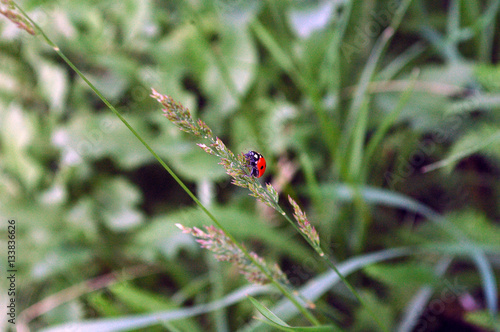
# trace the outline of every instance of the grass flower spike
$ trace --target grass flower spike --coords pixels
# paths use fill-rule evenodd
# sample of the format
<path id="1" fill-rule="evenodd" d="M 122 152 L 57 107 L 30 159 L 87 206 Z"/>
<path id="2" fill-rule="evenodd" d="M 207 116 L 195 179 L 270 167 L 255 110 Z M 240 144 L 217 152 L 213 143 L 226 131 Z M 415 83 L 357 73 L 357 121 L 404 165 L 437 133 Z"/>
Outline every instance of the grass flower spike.
<path id="1" fill-rule="evenodd" d="M 252 283 L 262 285 L 269 283 L 271 280 L 247 258 L 240 248 L 221 230 L 213 226 L 205 226 L 207 233 L 196 227 L 190 228 L 177 223 L 176 226 L 184 232 L 192 235 L 197 238 L 197 242 L 201 244 L 201 247 L 209 250 L 215 253 L 216 259 L 220 261 L 227 261 L 233 263 L 237 268 L 240 273 L 244 275 L 247 280 Z M 251 256 L 267 269 L 269 273 L 274 279 L 286 284 L 289 284 L 287 277 L 281 270 L 277 264 L 270 266 L 260 257 L 255 252 L 250 252 Z"/>
<path id="2" fill-rule="evenodd" d="M 310 239 L 312 243 L 315 248 L 320 250 L 320 255 L 323 256 L 324 254 L 321 249 L 319 236 L 316 230 L 312 225 L 307 218 L 306 214 L 301 209 L 297 203 L 289 196 L 288 196 L 290 204 L 294 207 L 294 216 L 298 223 L 300 231 L 304 234 Z"/>
<path id="3" fill-rule="evenodd" d="M 27 32 L 32 35 L 35 35 L 35 30 L 31 23 L 22 15 L 17 12 L 15 7 L 12 2 L 13 1 L 7 0 L 0 0 L 0 14 L 4 15 L 8 19 L 12 22 L 17 25 L 17 27 Z"/>
<path id="4" fill-rule="evenodd" d="M 213 140 L 212 132 L 208 126 L 200 119 L 196 123 L 193 119 L 191 115 L 189 110 L 181 104 L 175 101 L 169 96 L 162 95 L 155 90 L 153 88 L 151 96 L 154 98 L 165 107 L 163 110 L 167 118 L 185 132 L 190 133 L 196 136 L 202 137 Z"/>
<path id="5" fill-rule="evenodd" d="M 277 264 L 270 265 L 255 253 L 249 251 L 241 244 L 237 243 L 235 239 L 225 231 L 222 225 L 201 205 L 217 226 L 205 226 L 206 232 L 195 227 L 191 228 L 176 224 L 184 233 L 188 233 L 196 237 L 201 246 L 214 252 L 218 260 L 231 262 L 236 266 L 239 272 L 245 276 L 248 281 L 257 284 L 263 284 L 272 283 L 287 297 L 308 320 L 315 325 L 320 324 L 317 320 L 295 297 L 300 295 L 294 294 L 289 288 L 290 283 Z M 194 121 L 188 109 L 176 102 L 169 96 L 162 95 L 153 89 L 151 96 L 164 106 L 163 112 L 168 119 L 184 131 L 208 140 L 210 144 L 198 144 L 205 152 L 220 158 L 220 163 L 225 169 L 227 174 L 231 176 L 233 184 L 249 189 L 252 195 L 284 215 L 286 215 L 278 204 L 278 192 L 269 184 L 264 188 L 252 173 L 251 166 L 243 153 L 235 155 L 218 137 L 214 137 L 209 127 L 202 120 Z M 194 201 L 198 200 L 193 196 Z"/>
<path id="6" fill-rule="evenodd" d="M 282 214 L 284 213 L 278 204 L 278 195 L 275 189 L 268 183 L 265 189 L 255 177 L 251 176 L 251 171 L 247 159 L 243 153 L 236 155 L 230 150 L 226 146 L 218 137 L 214 137 L 210 128 L 201 120 L 195 121 L 186 107 L 175 101 L 169 96 L 163 95 L 152 89 L 151 97 L 155 98 L 164 107 L 163 112 L 168 119 L 182 130 L 196 136 L 205 138 L 212 143 L 208 145 L 204 144 L 196 144 L 206 152 L 220 158 L 220 163 L 224 168 L 227 174 L 232 177 L 232 183 L 236 185 L 250 190 L 252 195 L 262 202 L 275 209 Z"/>
<path id="7" fill-rule="evenodd" d="M 162 104 L 165 116 L 181 130 L 208 140 L 211 144 L 196 144 L 207 153 L 220 158 L 220 163 L 231 178 L 233 184 L 250 190 L 252 196 L 274 209 L 281 214 L 305 237 L 320 256 L 325 256 L 319 245 L 319 237 L 314 229 L 296 203 L 294 206 L 300 227 L 295 224 L 286 214 L 278 203 L 279 195 L 275 188 L 269 183 L 264 187 L 252 173 L 252 168 L 247 157 L 242 153 L 235 155 L 218 137 L 214 137 L 209 127 L 201 120 L 195 121 L 191 116 L 189 110 L 168 96 L 162 95 L 153 89 L 151 96 Z M 238 268 L 239 272 L 245 276 L 248 281 L 258 284 L 265 284 L 271 282 L 278 287 L 312 323 L 316 324 L 317 320 L 300 304 L 288 290 L 289 283 L 286 277 L 277 264 L 269 265 L 254 252 L 248 252 L 244 246 L 237 243 L 230 235 L 225 233 L 222 226 L 214 220 L 219 228 L 212 226 L 205 226 L 207 233 L 195 227 L 191 228 L 176 224 L 182 231 L 190 234 L 197 238 L 202 247 L 210 250 L 215 253 L 217 259 L 231 262 Z"/>

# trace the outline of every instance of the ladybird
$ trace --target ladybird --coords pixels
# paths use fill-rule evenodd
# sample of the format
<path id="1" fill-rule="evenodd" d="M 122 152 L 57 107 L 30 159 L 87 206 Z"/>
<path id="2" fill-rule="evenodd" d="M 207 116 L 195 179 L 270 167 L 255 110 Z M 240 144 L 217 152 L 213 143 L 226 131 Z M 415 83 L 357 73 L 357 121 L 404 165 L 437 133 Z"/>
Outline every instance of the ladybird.
<path id="1" fill-rule="evenodd" d="M 263 175 L 266 169 L 266 161 L 262 154 L 259 153 L 254 151 L 249 151 L 249 152 L 245 154 L 245 159 L 246 158 L 251 168 L 251 175 L 256 177 L 259 178 Z"/>

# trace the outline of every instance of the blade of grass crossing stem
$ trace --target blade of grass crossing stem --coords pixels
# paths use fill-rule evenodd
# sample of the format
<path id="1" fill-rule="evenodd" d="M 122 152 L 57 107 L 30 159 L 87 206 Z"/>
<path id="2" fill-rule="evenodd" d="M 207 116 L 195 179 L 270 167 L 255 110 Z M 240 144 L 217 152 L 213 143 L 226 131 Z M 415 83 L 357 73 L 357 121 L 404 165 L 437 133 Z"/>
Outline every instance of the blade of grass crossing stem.
<path id="1" fill-rule="evenodd" d="M 499 31 L 498 30 L 499 21 L 494 19 L 494 18 L 498 12 L 500 3 L 499 1 L 492 1 L 492 8 L 488 8 L 484 16 L 479 19 L 479 21 L 484 20 L 485 24 L 483 29 L 481 29 L 482 32 L 479 38 L 478 48 L 479 60 L 481 62 L 490 62 L 490 55 L 492 52 L 494 46 L 495 36 L 495 31 Z M 468 5 L 468 1 L 464 6 Z M 494 13 L 494 15 L 491 14 Z"/>
<path id="2" fill-rule="evenodd" d="M 356 119 L 366 96 L 367 88 L 370 82 L 374 76 L 375 70 L 379 62 L 395 32 L 398 28 L 412 0 L 404 0 L 398 8 L 393 18 L 389 27 L 385 29 L 375 44 L 371 54 L 361 75 L 360 82 L 357 88 L 347 116 L 344 133 L 342 134 L 340 143 L 337 149 L 336 158 L 340 169 L 340 173 L 345 179 L 348 172 L 348 164 L 345 159 L 345 151 L 347 151 L 351 137 L 353 129 L 356 123 Z"/>
<path id="3" fill-rule="evenodd" d="M 447 24 L 447 37 L 450 43 L 454 44 L 454 47 L 457 47 L 457 40 L 453 37 L 458 35 L 460 28 L 460 4 L 461 0 L 452 0 L 448 11 Z"/>
<path id="4" fill-rule="evenodd" d="M 392 111 L 384 118 L 383 122 L 379 125 L 368 144 L 366 150 L 363 163 L 364 167 L 362 177 L 363 184 L 364 182 L 365 184 L 368 176 L 369 169 L 369 165 L 371 165 L 372 159 L 376 150 L 380 145 L 384 137 L 388 131 L 390 127 L 394 124 L 403 109 L 409 100 L 419 75 L 419 70 L 417 69 L 412 72 L 410 79 L 410 83 L 399 99 L 398 103 Z"/>
<path id="5" fill-rule="evenodd" d="M 356 123 L 356 120 L 366 97 L 366 93 L 368 85 L 372 78 L 376 66 L 384 48 L 384 46 L 393 34 L 393 30 L 391 28 L 387 28 L 379 39 L 375 45 L 373 50 L 363 71 L 347 116 L 346 122 L 344 127 L 346 128 L 342 134 L 336 155 L 337 163 L 340 168 L 340 173 L 343 179 L 348 178 L 348 167 L 349 165 L 346 159 L 349 155 L 345 153 L 348 151 L 349 145 L 353 134 L 352 133 Z"/>
<path id="6" fill-rule="evenodd" d="M 418 42 L 413 45 L 404 51 L 393 60 L 382 70 L 376 75 L 376 79 L 381 81 L 393 79 L 401 70 L 411 62 L 415 60 L 427 50 L 427 46 L 422 42 Z"/>
<path id="7" fill-rule="evenodd" d="M 205 253 L 206 260 L 210 268 L 209 273 L 209 277 L 211 285 L 210 294 L 210 298 L 211 302 L 214 302 L 222 298 L 223 298 L 225 289 L 224 284 L 224 280 L 219 276 L 223 275 L 221 264 L 223 263 L 218 261 L 209 252 Z M 220 308 L 210 313 L 217 331 L 229 331 L 226 308 Z"/>
<path id="8" fill-rule="evenodd" d="M 344 2 L 342 9 L 342 13 L 339 24 L 337 29 L 334 30 L 331 43 L 327 50 L 325 58 L 321 65 L 320 73 L 325 73 L 327 81 L 330 91 L 337 94 L 337 100 L 340 100 L 341 74 L 340 65 L 341 67 L 341 44 L 343 40 L 349 24 L 349 20 L 352 12 L 353 4 L 353 0 L 349 0 Z"/>
<path id="9" fill-rule="evenodd" d="M 351 258 L 338 264 L 338 269 L 341 274 L 346 276 L 350 275 L 366 266 L 380 262 L 410 255 L 416 251 L 412 248 L 392 248 L 358 256 Z M 300 288 L 300 292 L 306 295 L 308 300 L 313 300 L 315 301 L 325 294 L 329 290 L 341 281 L 340 275 L 333 271 L 328 271 L 313 278 Z M 284 298 L 271 308 L 273 312 L 284 320 L 292 319 L 296 314 L 296 309 L 292 307 Z M 248 332 L 256 330 L 263 325 L 261 322 L 252 322 L 248 328 L 243 331 Z M 379 329 L 384 331 L 384 328 Z"/>
<path id="10" fill-rule="evenodd" d="M 339 132 L 339 127 L 332 121 L 331 117 L 326 112 L 321 100 L 321 94 L 316 83 L 304 78 L 293 61 L 290 55 L 286 53 L 272 35 L 260 21 L 254 20 L 250 25 L 258 39 L 269 52 L 274 59 L 277 65 L 283 69 L 302 92 L 310 98 L 320 126 L 321 132 L 325 142 L 328 146 L 332 157 L 335 151 L 335 146 Z"/>
<path id="11" fill-rule="evenodd" d="M 318 217 L 317 219 L 320 223 L 321 231 L 318 233 L 327 237 L 323 239 L 329 244 L 332 228 L 332 224 L 326 214 L 327 213 L 325 205 L 315 173 L 313 163 L 310 156 L 308 152 L 303 149 L 299 155 L 300 162 L 305 178 L 307 188 L 310 195 Z"/>
<path id="12" fill-rule="evenodd" d="M 400 321 L 396 330 L 398 332 L 414 331 L 416 325 L 421 317 L 423 309 L 429 301 L 431 297 L 434 292 L 434 287 L 427 285 L 420 288 L 418 292 L 414 295 L 412 299 L 406 307 L 403 315 Z M 435 273 L 437 277 L 442 278 L 452 262 L 452 258 L 444 255 L 438 262 L 435 266 Z"/>
<path id="13" fill-rule="evenodd" d="M 484 10 L 484 15 L 479 18 L 475 20 L 475 22 L 472 26 L 465 28 L 461 29 L 459 33 L 456 37 L 460 42 L 466 41 L 473 37 L 478 33 L 486 29 L 495 25 L 495 20 L 497 13 L 500 8 L 500 1 L 496 0 L 491 0 L 489 7 Z"/>
<path id="14" fill-rule="evenodd" d="M 446 41 L 441 35 L 441 34 L 428 24 L 422 27 L 420 33 L 422 37 L 426 39 L 432 44 L 439 55 L 447 62 L 453 63 L 459 61 L 461 58 L 461 56 L 457 49 L 451 44 Z"/>
<path id="15" fill-rule="evenodd" d="M 312 199 L 313 203 L 317 211 L 323 211 L 324 207 L 322 196 L 319 187 L 318 181 L 315 176 L 313 163 L 310 156 L 305 150 L 300 152 L 299 158 L 304 174 L 307 187 Z"/>
<path id="16" fill-rule="evenodd" d="M 296 67 L 291 58 L 281 47 L 271 34 L 261 22 L 257 20 L 255 20 L 251 23 L 251 27 L 258 39 L 269 52 L 274 59 L 277 64 L 292 78 L 296 84 L 300 86 L 303 84 L 302 79 Z"/>
<path id="17" fill-rule="evenodd" d="M 340 137 L 340 125 L 339 121 L 331 121 L 331 119 L 340 119 L 340 110 L 342 73 L 341 66 L 342 66 L 341 45 L 347 30 L 353 7 L 353 0 L 346 0 L 343 5 L 341 17 L 337 28 L 332 30 L 332 35 L 330 44 L 327 49 L 324 60 L 321 64 L 319 83 L 320 89 L 326 88 L 334 98 L 333 99 L 334 102 L 333 107 L 334 113 L 326 118 L 325 130 L 330 130 L 331 136 L 323 136 L 328 140 L 328 144 L 332 160 L 334 159 L 335 153 Z"/>
<path id="18" fill-rule="evenodd" d="M 204 46 L 208 51 L 210 55 L 214 61 L 224 82 L 230 93 L 233 98 L 237 101 L 238 105 L 242 105 L 242 97 L 235 84 L 226 65 L 225 64 L 219 52 L 215 52 L 213 48 L 210 44 L 201 22 L 200 14 L 192 6 L 188 1 L 185 1 L 185 8 L 193 18 L 192 22 L 200 36 L 200 39 Z"/>
<path id="19" fill-rule="evenodd" d="M 356 123 L 353 134 L 352 143 L 350 147 L 346 152 L 346 154 L 350 153 L 350 157 L 348 171 L 348 181 L 351 183 L 356 183 L 360 181 L 360 174 L 363 162 L 364 148 L 369 114 L 368 110 L 370 104 L 368 96 L 361 106 L 358 115 Z"/>
<path id="20" fill-rule="evenodd" d="M 353 199 L 355 220 L 354 226 L 350 240 L 351 246 L 354 252 L 358 253 L 362 252 L 366 237 L 366 232 L 370 225 L 371 215 L 369 207 L 367 202 L 363 199 L 360 186 L 355 186 L 355 190 Z"/>
<path id="21" fill-rule="evenodd" d="M 491 319 L 494 320 L 498 310 L 497 303 L 498 300 L 496 278 L 491 265 L 487 258 L 483 249 L 468 238 L 447 219 L 425 205 L 413 199 L 401 194 L 384 189 L 365 186 L 362 189 L 363 199 L 368 202 L 400 208 L 418 213 L 435 223 L 439 227 L 445 231 L 450 237 L 455 239 L 461 246 L 467 248 L 470 256 L 474 262 L 481 277 L 483 287 L 483 291 L 486 298 L 486 302 Z M 351 186 L 343 185 L 335 185 L 334 191 L 338 198 L 352 200 L 355 194 L 356 189 Z"/>
<path id="22" fill-rule="evenodd" d="M 275 328 L 283 331 L 298 332 L 332 332 L 341 331 L 339 328 L 333 325 L 326 325 L 311 327 L 292 327 L 282 320 L 270 310 L 254 298 L 250 296 L 247 297 L 254 306 L 267 320 L 261 320 L 266 324 Z"/>
<path id="23" fill-rule="evenodd" d="M 289 325 L 277 316 L 266 307 L 250 295 L 247 297 L 256 309 L 266 318 L 270 321 L 274 323 L 285 327 L 289 327 Z"/>
<path id="24" fill-rule="evenodd" d="M 372 310 L 371 306 L 361 297 L 359 293 L 347 280 L 340 272 L 339 270 L 333 262 L 329 255 L 325 254 L 321 247 L 313 244 L 311 240 L 306 236 L 290 218 L 285 212 L 281 212 L 283 216 L 309 244 L 318 254 L 321 259 L 336 273 L 345 285 L 351 292 L 356 298 L 359 302 L 367 311 L 378 325 L 382 331 L 388 331 L 385 325 L 381 322 L 380 318 L 376 315 L 374 310 Z"/>
<path id="25" fill-rule="evenodd" d="M 54 50 L 78 75 L 94 92 L 103 102 L 120 120 L 145 147 L 191 198 L 215 224 L 227 235 L 252 263 L 260 269 L 282 293 L 286 297 L 297 306 L 298 310 L 314 325 L 319 325 L 318 321 L 305 307 L 301 305 L 292 293 L 286 288 L 273 278 L 271 274 L 252 256 L 248 252 L 223 226 L 215 217 L 198 199 L 187 187 L 182 181 L 169 167 L 139 134 L 135 130 L 128 122 L 85 76 L 60 50 L 58 46 L 50 40 L 50 39 L 38 25 L 26 14 L 24 10 L 14 3 L 16 7 L 33 25 L 46 41 Z"/>

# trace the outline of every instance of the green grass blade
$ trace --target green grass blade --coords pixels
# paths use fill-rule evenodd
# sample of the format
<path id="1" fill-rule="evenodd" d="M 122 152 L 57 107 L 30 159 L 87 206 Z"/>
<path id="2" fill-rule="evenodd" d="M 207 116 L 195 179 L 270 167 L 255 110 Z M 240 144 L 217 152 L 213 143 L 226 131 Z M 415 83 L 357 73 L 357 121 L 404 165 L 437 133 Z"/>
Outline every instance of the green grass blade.
<path id="1" fill-rule="evenodd" d="M 421 316 L 423 309 L 429 301 L 433 294 L 433 288 L 430 286 L 424 286 L 414 295 L 412 299 L 406 307 L 403 316 L 398 325 L 396 331 L 399 332 L 413 331 L 418 321 Z M 451 263 L 452 260 L 448 257 L 442 257 L 436 265 L 435 270 L 436 276 L 442 277 Z"/>
<path id="2" fill-rule="evenodd" d="M 258 267 L 281 292 L 294 303 L 307 319 L 314 324 L 318 324 L 317 320 L 304 306 L 303 308 L 288 288 L 277 281 L 272 276 L 242 245 L 234 237 L 200 201 L 193 193 L 172 170 L 119 112 L 71 61 L 63 54 L 59 48 L 29 16 L 15 3 L 16 8 L 31 22 L 38 32 L 42 35 L 45 40 L 64 61 L 68 66 L 74 70 L 77 74 L 91 89 L 101 100 L 120 120 L 128 129 L 144 146 L 179 185 L 203 211 L 213 222 L 217 227 L 223 231 L 254 265 Z"/>
<path id="3" fill-rule="evenodd" d="M 396 58 L 393 60 L 383 69 L 377 74 L 376 79 L 380 81 L 384 81 L 393 79 L 402 69 L 423 54 L 427 50 L 427 46 L 422 42 L 418 42 L 413 45 L 403 52 Z"/>
<path id="4" fill-rule="evenodd" d="M 340 174 L 347 178 L 349 154 L 346 153 L 349 149 L 350 140 L 353 134 L 359 114 L 362 105 L 365 101 L 368 85 L 375 75 L 375 71 L 387 47 L 395 32 L 398 28 L 412 0 L 404 0 L 398 8 L 393 18 L 389 27 L 384 30 L 381 36 L 377 39 L 366 65 L 362 72 L 361 77 L 348 113 L 344 131 L 339 144 L 336 155 L 340 169 Z"/>
<path id="5" fill-rule="evenodd" d="M 447 37 L 454 46 L 455 48 L 459 46 L 458 45 L 457 42 L 452 40 L 454 39 L 450 37 L 456 35 L 460 29 L 460 5 L 461 1 L 459 0 L 452 0 L 450 6 L 450 8 L 448 12 L 447 25 Z"/>
<path id="6" fill-rule="evenodd" d="M 332 325 L 327 325 L 308 327 L 292 327 L 282 320 L 266 307 L 254 298 L 250 296 L 247 297 L 255 307 L 267 320 L 262 321 L 267 324 L 283 331 L 298 332 L 330 332 L 341 331 L 340 329 Z"/>
<path id="7" fill-rule="evenodd" d="M 496 278 L 490 263 L 481 247 L 472 242 L 459 230 L 452 225 L 449 220 L 442 216 L 425 205 L 418 202 L 404 195 L 383 189 L 365 186 L 361 190 L 363 197 L 367 202 L 400 208 L 418 213 L 430 220 L 449 234 L 450 238 L 453 239 L 468 249 L 469 256 L 471 257 L 475 264 L 481 277 L 484 292 L 488 309 L 492 317 L 496 316 L 498 296 L 496 282 Z M 332 189 L 337 198 L 351 201 L 355 198 L 356 189 L 351 186 L 343 185 L 335 185 Z"/>
<path id="8" fill-rule="evenodd" d="M 348 171 L 348 181 L 352 183 L 358 183 L 362 181 L 360 174 L 363 167 L 364 161 L 364 149 L 366 136 L 368 125 L 369 107 L 370 103 L 369 98 L 366 98 L 359 111 L 359 115 L 354 129 L 353 136 L 352 145 L 349 149 L 350 153 L 350 157 Z"/>
<path id="9" fill-rule="evenodd" d="M 250 301 L 261 314 L 270 321 L 282 327 L 291 327 L 287 323 L 282 320 L 268 309 L 268 308 L 263 305 L 258 301 L 254 298 L 250 296 L 247 297 Z"/>
<path id="10" fill-rule="evenodd" d="M 154 313 L 150 314 L 138 315 L 107 319 L 98 319 L 75 322 L 69 322 L 56 326 L 40 330 L 46 332 L 59 332 L 68 331 L 68 329 L 74 329 L 82 332 L 105 331 L 118 331 L 131 330 L 148 327 L 163 322 L 168 322 L 191 317 L 214 311 L 219 309 L 224 308 L 239 302 L 246 300 L 248 295 L 252 295 L 267 294 L 275 291 L 269 286 L 252 286 L 254 285 L 241 288 L 227 295 L 221 299 L 210 303 L 197 305 L 189 308 Z"/>
<path id="11" fill-rule="evenodd" d="M 363 181 L 366 182 L 368 175 L 369 169 L 369 165 L 371 165 L 373 157 L 377 149 L 380 145 L 383 139 L 390 128 L 396 121 L 405 106 L 410 98 L 418 78 L 419 72 L 417 69 L 412 74 L 410 78 L 410 82 L 408 86 L 401 96 L 395 108 L 385 117 L 383 122 L 378 126 L 367 146 L 363 164 L 365 165 L 363 175 Z"/>
<path id="12" fill-rule="evenodd" d="M 302 75 L 290 56 L 285 52 L 264 25 L 257 20 L 252 22 L 251 27 L 255 33 L 258 39 L 269 52 L 274 59 L 277 65 L 281 67 L 290 77 L 294 82 L 298 88 L 302 90 L 305 95 L 309 96 L 313 105 L 313 109 L 316 113 L 322 134 L 325 142 L 329 147 L 330 153 L 333 155 L 335 151 L 335 144 L 339 131 L 338 127 L 327 113 L 321 101 L 321 95 L 316 86 L 315 82 L 310 82 Z"/>
<path id="13" fill-rule="evenodd" d="M 380 262 L 410 255 L 416 252 L 409 248 L 394 248 L 358 256 L 345 261 L 338 264 L 338 269 L 342 275 L 347 276 L 363 268 L 368 265 Z M 299 291 L 310 301 L 316 301 L 339 282 L 342 280 L 335 271 L 329 271 L 315 277 L 303 286 Z M 284 320 L 289 320 L 299 313 L 288 300 L 282 300 L 274 307 L 270 310 Z M 252 331 L 258 327 L 262 327 L 262 322 L 254 322 L 242 331 Z"/>

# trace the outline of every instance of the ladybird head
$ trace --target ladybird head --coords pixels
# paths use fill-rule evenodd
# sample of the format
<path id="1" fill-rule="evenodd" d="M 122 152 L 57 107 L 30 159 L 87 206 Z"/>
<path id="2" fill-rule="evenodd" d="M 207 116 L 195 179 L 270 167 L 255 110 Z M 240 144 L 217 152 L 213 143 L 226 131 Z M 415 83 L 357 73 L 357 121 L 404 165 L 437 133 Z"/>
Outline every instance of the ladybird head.
<path id="1" fill-rule="evenodd" d="M 245 154 L 245 156 L 251 168 L 251 175 L 256 177 L 259 178 L 263 175 L 266 169 L 266 163 L 265 159 L 260 153 L 253 151 L 249 151 L 249 152 Z"/>

